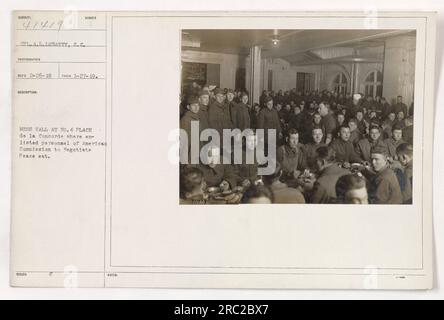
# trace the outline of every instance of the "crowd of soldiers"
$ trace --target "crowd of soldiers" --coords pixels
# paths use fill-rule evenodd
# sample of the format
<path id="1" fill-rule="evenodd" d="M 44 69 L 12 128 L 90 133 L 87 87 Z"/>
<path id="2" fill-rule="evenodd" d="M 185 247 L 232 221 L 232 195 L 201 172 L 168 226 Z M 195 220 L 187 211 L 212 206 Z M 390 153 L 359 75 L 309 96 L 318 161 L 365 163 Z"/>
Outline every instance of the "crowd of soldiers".
<path id="1" fill-rule="evenodd" d="M 180 190 L 181 203 L 344 203 L 367 204 L 412 204 L 413 146 L 413 104 L 408 108 L 399 95 L 391 105 L 384 97 L 367 97 L 362 94 L 346 95 L 328 91 L 298 92 L 294 89 L 284 92 L 263 91 L 258 103 L 250 104 L 248 92 L 194 85 L 184 94 L 181 106 L 180 126 L 190 137 L 192 121 L 198 121 L 200 133 L 207 128 L 215 129 L 222 135 L 222 130 L 229 129 L 275 130 L 277 139 L 276 168 L 272 174 L 259 176 L 258 171 L 259 164 L 221 164 L 220 157 L 224 152 L 216 147 L 209 154 L 215 159 L 206 164 L 181 165 Z M 257 138 L 254 133 L 245 137 L 244 150 L 257 147 Z"/>

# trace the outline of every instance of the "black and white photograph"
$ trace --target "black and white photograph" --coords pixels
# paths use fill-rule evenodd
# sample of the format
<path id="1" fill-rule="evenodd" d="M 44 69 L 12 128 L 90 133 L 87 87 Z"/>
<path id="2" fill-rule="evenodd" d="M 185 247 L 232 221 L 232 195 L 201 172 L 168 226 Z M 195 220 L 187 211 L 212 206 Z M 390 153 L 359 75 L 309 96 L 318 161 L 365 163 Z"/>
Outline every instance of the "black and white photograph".
<path id="1" fill-rule="evenodd" d="M 413 151 L 416 30 L 326 30 L 250 29 L 238 30 L 226 29 L 188 30 L 181 31 L 181 82 L 180 123 L 181 133 L 180 204 L 385 204 L 408 205 L 413 203 Z"/>

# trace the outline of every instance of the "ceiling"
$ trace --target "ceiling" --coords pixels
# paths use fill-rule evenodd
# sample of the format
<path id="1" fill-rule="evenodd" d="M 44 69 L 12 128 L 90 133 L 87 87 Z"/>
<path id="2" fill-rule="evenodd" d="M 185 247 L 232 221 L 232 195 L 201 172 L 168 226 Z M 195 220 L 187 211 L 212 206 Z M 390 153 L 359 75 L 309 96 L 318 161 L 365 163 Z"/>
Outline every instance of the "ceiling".
<path id="1" fill-rule="evenodd" d="M 182 46 L 184 50 L 192 50 L 243 55 L 248 55 L 250 46 L 258 45 L 262 46 L 262 58 L 282 58 L 294 65 L 303 65 L 346 61 L 367 62 L 378 62 L 380 58 L 376 53 L 369 56 L 359 56 L 359 49 L 377 47 L 383 47 L 385 39 L 402 34 L 410 34 L 414 36 L 416 32 L 409 30 L 234 30 L 182 30 Z M 280 39 L 278 46 L 274 46 L 271 41 L 275 35 Z M 335 48 L 332 53 L 328 54 L 323 53 L 327 48 L 331 49 Z"/>

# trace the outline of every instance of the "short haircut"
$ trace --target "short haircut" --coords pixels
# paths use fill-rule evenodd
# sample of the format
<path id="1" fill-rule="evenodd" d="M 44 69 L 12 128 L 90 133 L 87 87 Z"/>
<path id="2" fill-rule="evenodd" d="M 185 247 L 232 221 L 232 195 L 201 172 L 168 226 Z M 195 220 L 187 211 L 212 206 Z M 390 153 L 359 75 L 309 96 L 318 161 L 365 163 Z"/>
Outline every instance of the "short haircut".
<path id="1" fill-rule="evenodd" d="M 248 203 L 250 199 L 255 198 L 264 198 L 262 197 L 268 198 L 272 203 L 273 201 L 273 195 L 269 188 L 265 186 L 258 185 L 252 185 L 251 187 L 247 189 L 247 191 L 243 194 L 242 203 Z"/>
<path id="2" fill-rule="evenodd" d="M 338 130 L 340 132 L 341 132 L 343 128 L 351 130 L 350 129 L 350 127 L 348 125 L 344 124 L 340 126 Z"/>
<path id="3" fill-rule="evenodd" d="M 297 129 L 293 128 L 292 128 L 288 130 L 286 136 L 288 138 L 292 135 L 296 134 L 299 135 L 299 131 Z"/>
<path id="4" fill-rule="evenodd" d="M 413 146 L 410 144 L 406 143 L 402 143 L 397 147 L 396 151 L 398 155 L 407 155 L 410 157 L 414 156 L 413 155 Z"/>
<path id="5" fill-rule="evenodd" d="M 180 194 L 183 198 L 187 192 L 191 192 L 194 188 L 198 186 L 202 183 L 203 175 L 202 171 L 195 167 L 186 166 L 182 171 L 180 177 Z"/>
<path id="6" fill-rule="evenodd" d="M 357 125 L 358 124 L 358 120 L 354 118 L 350 118 L 352 119 L 349 119 L 348 123 L 352 123 L 351 122 L 356 124 Z"/>
<path id="7" fill-rule="evenodd" d="M 393 125 L 392 128 L 392 132 L 396 130 L 398 130 L 402 131 L 403 129 L 402 125 L 398 123 L 397 123 Z"/>
<path id="8" fill-rule="evenodd" d="M 324 133 L 324 129 L 320 126 L 314 126 L 311 131 L 313 133 L 314 130 L 321 130 L 322 132 L 323 133 Z"/>
<path id="9" fill-rule="evenodd" d="M 369 128 L 369 132 L 372 130 L 376 129 L 377 130 L 380 132 L 381 132 L 381 129 L 379 125 L 372 124 Z"/>
<path id="10" fill-rule="evenodd" d="M 362 189 L 362 188 L 366 187 L 366 180 L 361 175 L 355 174 L 348 174 L 340 177 L 337 182 L 335 187 L 336 191 L 336 194 L 338 202 L 344 202 L 345 197 L 346 193 L 352 190 Z"/>
<path id="11" fill-rule="evenodd" d="M 336 153 L 333 148 L 325 146 L 322 146 L 318 148 L 317 147 L 316 152 L 317 157 L 319 160 L 323 160 L 327 162 L 327 163 L 331 163 L 336 161 Z"/>

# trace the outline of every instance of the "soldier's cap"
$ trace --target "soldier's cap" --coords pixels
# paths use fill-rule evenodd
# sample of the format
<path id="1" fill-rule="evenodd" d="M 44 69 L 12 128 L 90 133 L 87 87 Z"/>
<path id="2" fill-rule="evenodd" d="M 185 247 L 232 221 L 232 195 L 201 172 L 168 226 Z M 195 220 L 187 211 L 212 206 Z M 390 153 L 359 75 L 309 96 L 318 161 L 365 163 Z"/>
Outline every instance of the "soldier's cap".
<path id="1" fill-rule="evenodd" d="M 273 98 L 268 96 L 268 97 L 265 98 L 265 103 L 267 103 L 274 100 L 273 99 Z"/>
<path id="2" fill-rule="evenodd" d="M 388 152 L 387 148 L 386 148 L 382 146 L 378 145 L 371 148 L 371 154 L 381 154 L 385 156 L 388 156 Z"/>
<path id="3" fill-rule="evenodd" d="M 188 98 L 188 104 L 190 105 L 194 104 L 198 104 L 199 102 L 198 97 L 194 96 L 192 96 Z"/>
<path id="4" fill-rule="evenodd" d="M 209 97 L 210 94 L 208 90 L 201 90 L 199 93 L 199 97 L 206 95 L 208 95 Z"/>
<path id="5" fill-rule="evenodd" d="M 220 88 L 216 88 L 214 91 L 215 96 L 216 95 L 219 94 L 223 94 L 224 95 L 225 94 L 224 90 Z"/>

